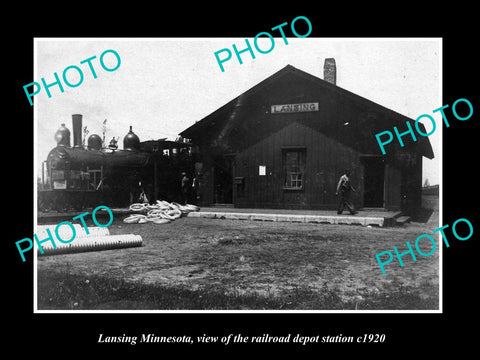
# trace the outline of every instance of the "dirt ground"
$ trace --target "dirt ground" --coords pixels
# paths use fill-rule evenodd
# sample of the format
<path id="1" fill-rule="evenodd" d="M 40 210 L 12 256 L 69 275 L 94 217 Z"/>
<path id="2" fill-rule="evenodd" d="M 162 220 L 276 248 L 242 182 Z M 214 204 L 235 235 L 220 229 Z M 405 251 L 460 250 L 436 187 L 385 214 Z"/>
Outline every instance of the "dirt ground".
<path id="1" fill-rule="evenodd" d="M 129 282 L 147 284 L 185 287 L 193 290 L 201 288 L 215 288 L 226 294 L 257 294 L 263 296 L 279 296 L 287 290 L 306 288 L 318 292 L 332 290 L 345 302 L 355 303 L 355 308 L 361 309 L 364 301 L 381 296 L 387 299 L 392 292 L 402 291 L 418 294 L 420 298 L 436 304 L 431 310 L 438 309 L 439 263 L 438 246 L 434 254 L 427 257 L 418 256 L 415 263 L 409 254 L 403 257 L 405 266 L 401 267 L 396 259 L 386 266 L 386 275 L 382 274 L 375 257 L 377 253 L 388 250 L 392 251 L 396 245 L 400 252 L 407 250 L 405 242 L 409 240 L 412 245 L 420 234 L 430 234 L 438 225 L 438 213 L 434 213 L 427 223 L 410 223 L 400 227 L 387 228 L 352 225 L 339 225 L 190 218 L 182 218 L 166 225 L 146 224 L 126 224 L 118 217 L 109 228 L 111 234 L 140 234 L 143 240 L 142 247 L 39 257 L 37 261 L 38 273 L 55 272 L 120 279 Z M 421 243 L 423 251 L 428 253 L 430 245 Z"/>

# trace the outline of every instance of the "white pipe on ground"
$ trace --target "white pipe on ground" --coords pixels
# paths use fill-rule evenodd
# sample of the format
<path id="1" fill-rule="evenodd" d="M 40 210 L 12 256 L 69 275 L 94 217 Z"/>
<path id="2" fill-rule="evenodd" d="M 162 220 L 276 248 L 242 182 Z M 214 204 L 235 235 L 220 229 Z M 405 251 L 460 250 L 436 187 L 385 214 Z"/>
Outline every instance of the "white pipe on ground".
<path id="1" fill-rule="evenodd" d="M 142 247 L 142 239 L 140 235 L 130 234 L 119 234 L 121 235 L 95 236 L 89 236 L 81 238 L 75 238 L 72 242 L 68 243 L 55 242 L 56 248 L 54 248 L 52 242 L 46 242 L 42 244 L 43 254 L 41 254 L 40 249 L 37 245 L 37 256 L 72 253 L 104 250 L 134 247 Z"/>

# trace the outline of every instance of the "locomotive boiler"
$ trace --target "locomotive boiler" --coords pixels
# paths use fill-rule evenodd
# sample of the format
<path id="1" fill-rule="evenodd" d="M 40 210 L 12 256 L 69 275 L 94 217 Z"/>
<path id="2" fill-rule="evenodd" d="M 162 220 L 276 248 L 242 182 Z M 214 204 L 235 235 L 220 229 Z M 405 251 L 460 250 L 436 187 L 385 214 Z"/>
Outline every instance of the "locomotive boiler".
<path id="1" fill-rule="evenodd" d="M 82 144 L 82 115 L 75 113 L 72 117 L 73 133 L 73 147 L 70 143 L 70 131 L 63 123 L 54 136 L 58 145 L 51 150 L 42 165 L 42 175 L 38 185 L 38 211 L 65 211 L 72 208 L 77 210 L 104 205 L 111 207 L 125 207 L 138 200 L 140 193 L 151 202 L 156 200 L 179 201 L 181 197 L 180 187 L 181 172 L 194 173 L 194 154 L 192 150 L 192 144 L 184 141 L 152 140 L 141 143 L 139 137 L 130 129 L 123 139 L 123 149 L 119 149 L 113 140 L 107 147 L 98 134 L 90 135 L 86 145 Z"/>

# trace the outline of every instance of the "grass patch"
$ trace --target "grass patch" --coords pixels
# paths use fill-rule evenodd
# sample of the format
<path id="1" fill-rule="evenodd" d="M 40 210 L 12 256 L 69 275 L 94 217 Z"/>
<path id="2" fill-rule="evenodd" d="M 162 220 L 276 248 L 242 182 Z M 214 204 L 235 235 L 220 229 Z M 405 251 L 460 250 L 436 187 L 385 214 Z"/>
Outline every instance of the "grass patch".
<path id="1" fill-rule="evenodd" d="M 240 309 L 261 309 L 282 308 L 282 303 L 276 299 L 253 294 L 225 294 L 213 289 L 204 289 L 192 290 L 182 286 L 163 286 L 129 282 L 112 278 L 67 274 L 49 273 L 47 274 L 39 274 L 38 285 L 38 309 L 43 310 L 55 309 L 60 310 L 195 310 Z"/>
<path id="2" fill-rule="evenodd" d="M 375 310 L 394 309 L 398 310 L 421 309 L 431 309 L 439 307 L 430 298 L 424 299 L 420 295 L 405 287 L 399 287 L 396 291 L 385 294 L 364 294 L 361 301 L 345 301 L 338 295 L 339 291 L 325 287 L 319 290 L 305 285 L 293 287 L 278 294 L 261 295 L 254 292 L 236 292 L 224 293 L 215 288 L 204 288 L 193 290 L 180 285 L 176 286 L 164 286 L 129 282 L 113 278 L 72 274 L 70 272 L 62 273 L 49 272 L 38 274 L 38 310 L 45 310 Z"/>
<path id="3" fill-rule="evenodd" d="M 382 275 L 374 255 L 431 231 L 431 227 L 416 223 L 400 228 L 370 228 L 354 226 L 322 225 L 186 218 L 161 227 L 150 224 L 125 224 L 118 218 L 110 227 L 111 235 L 133 233 L 143 236 L 142 247 L 40 257 L 37 264 L 39 309 L 132 310 L 315 310 L 438 310 L 439 293 L 438 276 L 438 254 L 413 260 L 406 259 L 405 268 L 394 262 L 388 265 L 387 275 Z"/>

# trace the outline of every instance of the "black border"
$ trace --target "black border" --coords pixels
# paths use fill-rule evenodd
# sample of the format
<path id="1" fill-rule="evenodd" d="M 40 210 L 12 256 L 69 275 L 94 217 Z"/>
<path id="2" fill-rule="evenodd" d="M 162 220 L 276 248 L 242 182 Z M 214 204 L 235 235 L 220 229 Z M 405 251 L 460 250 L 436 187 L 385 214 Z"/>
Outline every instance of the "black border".
<path id="1" fill-rule="evenodd" d="M 156 4 L 140 4 L 134 9 L 124 9 L 125 4 L 113 3 L 103 13 L 95 6 L 86 4 L 73 6 L 69 9 L 29 8 L 17 13 L 8 26 L 4 23 L 8 54 L 3 57 L 8 80 L 6 88 L 8 115 L 4 122 L 4 135 L 11 143 L 4 148 L 5 166 L 6 220 L 3 225 L 6 235 L 2 245 L 4 250 L 8 288 L 3 294 L 9 304 L 3 308 L 8 318 L 6 329 L 8 336 L 4 343 L 13 350 L 22 351 L 27 346 L 34 351 L 61 357 L 72 355 L 123 352 L 151 352 L 162 357 L 169 356 L 167 351 L 194 350 L 197 354 L 201 352 L 254 350 L 312 352 L 317 355 L 349 349 L 388 356 L 396 353 L 417 354 L 423 349 L 432 355 L 437 350 L 459 347 L 464 351 L 473 347 L 475 338 L 469 319 L 475 311 L 476 299 L 474 279 L 478 237 L 478 215 L 472 208 L 478 197 L 476 169 L 476 141 L 478 94 L 475 82 L 478 78 L 478 61 L 475 53 L 474 8 L 457 3 L 447 10 L 443 5 L 423 10 L 405 3 L 389 4 L 382 8 L 364 4 L 338 4 L 338 8 L 330 9 L 327 3 L 319 3 L 311 6 L 295 3 L 267 5 L 264 13 L 245 3 L 210 5 L 198 3 L 199 10 L 186 3 L 183 10 Z M 443 224 L 451 224 L 459 218 L 469 218 L 475 229 L 473 237 L 465 242 L 451 241 L 451 247 L 443 249 L 443 276 L 444 314 L 167 314 L 33 314 L 33 258 L 27 256 L 26 264 L 20 261 L 14 242 L 33 233 L 33 175 L 33 113 L 26 100 L 22 86 L 33 81 L 33 37 L 237 37 L 248 38 L 300 15 L 308 17 L 313 25 L 312 37 L 443 37 L 444 99 L 442 105 L 451 104 L 459 98 L 467 98 L 474 106 L 474 116 L 466 122 L 452 120 L 448 129 L 444 127 L 443 164 Z M 356 336 L 366 333 L 385 333 L 388 340 L 383 344 L 320 344 L 302 347 L 295 345 L 241 345 L 225 346 L 221 344 L 189 346 L 151 344 L 147 346 L 107 345 L 96 344 L 99 332 L 137 334 L 153 332 L 159 335 L 208 335 L 219 336 L 239 333 L 251 336 L 265 333 L 281 335 L 298 333 L 324 336 L 339 334 Z"/>

